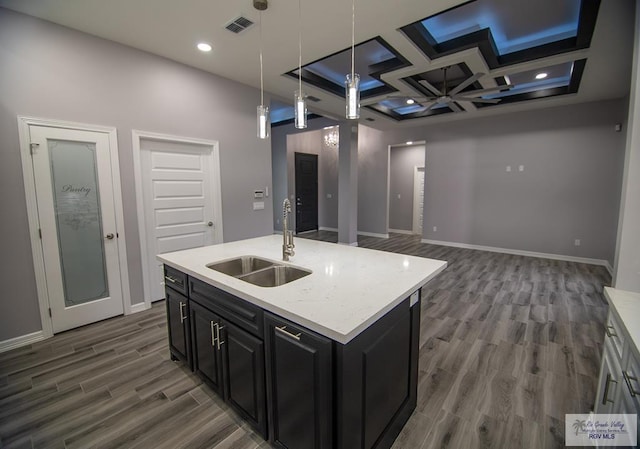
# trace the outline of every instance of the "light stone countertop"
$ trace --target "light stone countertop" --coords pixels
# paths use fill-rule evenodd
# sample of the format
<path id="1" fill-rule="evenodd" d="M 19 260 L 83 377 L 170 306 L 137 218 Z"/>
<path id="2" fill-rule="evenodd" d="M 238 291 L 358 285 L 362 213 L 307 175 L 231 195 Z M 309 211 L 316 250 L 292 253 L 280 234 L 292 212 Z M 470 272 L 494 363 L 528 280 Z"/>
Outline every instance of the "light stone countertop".
<path id="1" fill-rule="evenodd" d="M 445 269 L 447 262 L 437 260 L 316 241 L 299 238 L 295 239 L 295 255 L 287 262 L 282 262 L 282 235 L 272 235 L 159 255 L 158 260 L 187 274 L 244 299 L 251 303 L 344 344 L 348 342 Z M 311 270 L 312 274 L 287 284 L 276 287 L 260 287 L 210 269 L 206 265 L 241 256 L 257 256 L 280 263 L 292 265 Z"/>
<path id="2" fill-rule="evenodd" d="M 624 326 L 632 342 L 632 349 L 636 358 L 640 359 L 640 293 L 631 292 L 617 289 L 610 287 L 605 287 L 604 290 L 605 295 L 609 301 L 611 308 L 619 320 Z"/>

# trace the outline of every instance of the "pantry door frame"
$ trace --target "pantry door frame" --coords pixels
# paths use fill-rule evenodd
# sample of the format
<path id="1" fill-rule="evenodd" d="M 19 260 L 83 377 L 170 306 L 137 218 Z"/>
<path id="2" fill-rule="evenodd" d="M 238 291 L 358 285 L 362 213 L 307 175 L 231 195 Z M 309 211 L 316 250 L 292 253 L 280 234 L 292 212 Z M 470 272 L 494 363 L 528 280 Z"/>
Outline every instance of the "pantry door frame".
<path id="1" fill-rule="evenodd" d="M 118 242 L 118 256 L 120 267 L 120 280 L 122 292 L 122 297 L 125 315 L 145 310 L 144 303 L 132 306 L 131 299 L 126 247 L 126 243 L 119 164 L 116 128 L 97 125 L 18 115 L 18 127 L 21 159 L 31 245 L 42 330 L 42 339 L 53 337 L 53 324 L 52 319 L 49 315 L 49 302 L 44 261 L 44 254 L 39 236 L 40 228 L 37 204 L 36 188 L 31 157 L 30 126 L 39 126 L 100 133 L 108 135 L 112 178 L 114 206 L 117 230 L 119 234 Z"/>

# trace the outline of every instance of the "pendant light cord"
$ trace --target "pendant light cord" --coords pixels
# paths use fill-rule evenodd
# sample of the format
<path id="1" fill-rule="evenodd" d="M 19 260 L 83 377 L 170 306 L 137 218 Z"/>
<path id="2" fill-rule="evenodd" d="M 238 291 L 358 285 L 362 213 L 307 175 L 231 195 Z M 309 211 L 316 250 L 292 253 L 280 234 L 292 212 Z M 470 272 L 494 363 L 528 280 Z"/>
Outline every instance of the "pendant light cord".
<path id="1" fill-rule="evenodd" d="M 299 6 L 299 93 L 300 97 L 303 97 L 302 89 L 301 74 L 301 66 L 302 44 L 302 39 L 301 6 L 301 0 L 298 0 Z"/>
<path id="2" fill-rule="evenodd" d="M 354 57 L 355 35 L 355 0 L 352 0 L 352 45 L 351 64 L 352 68 L 351 73 L 352 77 L 351 78 L 353 81 L 355 71 L 354 66 Z"/>
<path id="3" fill-rule="evenodd" d="M 263 80 L 263 63 L 262 40 L 262 11 L 260 11 L 259 14 L 259 20 L 260 42 L 260 77 L 261 99 L 261 106 L 264 106 L 263 91 L 264 93 Z"/>

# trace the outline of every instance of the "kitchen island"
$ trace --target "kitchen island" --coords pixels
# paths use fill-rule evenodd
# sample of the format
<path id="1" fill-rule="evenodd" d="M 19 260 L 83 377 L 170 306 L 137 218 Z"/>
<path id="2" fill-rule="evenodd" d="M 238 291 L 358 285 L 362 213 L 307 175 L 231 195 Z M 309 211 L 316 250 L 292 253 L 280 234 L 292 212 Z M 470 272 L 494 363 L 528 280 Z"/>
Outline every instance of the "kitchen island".
<path id="1" fill-rule="evenodd" d="M 280 261 L 282 237 L 275 235 L 160 255 L 159 259 L 164 263 L 171 357 L 183 360 L 214 390 L 275 446 L 295 449 L 316 448 L 389 448 L 414 409 L 416 401 L 418 344 L 420 322 L 420 288 L 446 267 L 446 262 L 302 239 L 296 239 L 295 256 L 288 262 Z M 270 260 L 280 265 L 298 267 L 303 277 L 275 287 L 260 286 L 210 268 L 214 264 L 245 256 Z"/>

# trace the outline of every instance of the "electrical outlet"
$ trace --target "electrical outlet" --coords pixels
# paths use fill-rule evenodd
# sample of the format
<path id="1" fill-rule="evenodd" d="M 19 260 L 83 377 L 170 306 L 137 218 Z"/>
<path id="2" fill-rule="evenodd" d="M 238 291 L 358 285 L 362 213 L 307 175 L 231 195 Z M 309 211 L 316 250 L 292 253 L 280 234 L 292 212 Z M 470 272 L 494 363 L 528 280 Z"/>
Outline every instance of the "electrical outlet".
<path id="1" fill-rule="evenodd" d="M 506 172 L 511 172 L 511 166 L 509 165 L 510 166 L 506 166 Z"/>
<path id="2" fill-rule="evenodd" d="M 327 193 L 327 195 L 326 195 L 328 199 L 331 199 L 332 198 L 332 194 L 331 193 Z"/>
<path id="3" fill-rule="evenodd" d="M 398 200 L 399 199 L 401 199 L 401 195 L 399 192 L 397 195 Z"/>
<path id="4" fill-rule="evenodd" d="M 524 170 L 524 165 L 519 165 L 518 169 L 519 169 L 520 172 L 523 172 Z"/>
<path id="5" fill-rule="evenodd" d="M 433 232 L 437 232 L 437 226 L 433 226 Z"/>
<path id="6" fill-rule="evenodd" d="M 581 244 L 581 240 L 579 239 L 575 239 L 574 242 L 574 246 L 580 246 Z"/>

